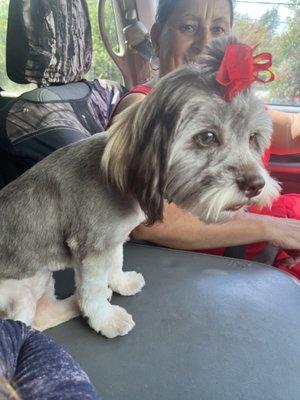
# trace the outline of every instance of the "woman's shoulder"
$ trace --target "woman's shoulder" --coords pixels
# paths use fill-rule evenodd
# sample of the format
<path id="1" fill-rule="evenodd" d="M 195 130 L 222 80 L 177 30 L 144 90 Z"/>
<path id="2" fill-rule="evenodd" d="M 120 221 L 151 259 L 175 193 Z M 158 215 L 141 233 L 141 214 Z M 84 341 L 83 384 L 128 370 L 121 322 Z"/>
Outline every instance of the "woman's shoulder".
<path id="1" fill-rule="evenodd" d="M 120 100 L 116 107 L 114 111 L 114 115 L 118 114 L 119 113 L 133 104 L 142 100 L 143 100 L 146 95 L 146 94 L 139 92 L 128 92 L 128 94 L 121 99 Z"/>
<path id="2" fill-rule="evenodd" d="M 109 127 L 113 118 L 118 114 L 130 106 L 138 102 L 143 100 L 145 96 L 149 94 L 152 88 L 151 86 L 145 84 L 141 84 L 135 86 L 124 95 L 120 100 L 113 111 L 108 126 Z"/>
<path id="3" fill-rule="evenodd" d="M 136 102 L 142 100 L 145 96 L 149 94 L 152 88 L 150 85 L 144 84 L 140 84 L 131 88 L 120 100 L 117 107 L 118 111 L 119 112 Z"/>

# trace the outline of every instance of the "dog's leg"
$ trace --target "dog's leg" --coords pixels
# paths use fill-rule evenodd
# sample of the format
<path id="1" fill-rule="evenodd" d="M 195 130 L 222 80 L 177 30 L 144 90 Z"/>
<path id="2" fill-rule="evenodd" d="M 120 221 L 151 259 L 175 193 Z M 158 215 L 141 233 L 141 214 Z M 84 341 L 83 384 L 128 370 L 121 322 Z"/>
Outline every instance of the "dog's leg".
<path id="1" fill-rule="evenodd" d="M 105 337 L 112 338 L 118 336 L 122 336 L 128 333 L 135 325 L 130 314 L 129 314 L 121 307 L 110 304 L 107 299 L 108 295 L 108 271 L 112 261 L 115 257 L 116 249 L 110 249 L 98 255 L 88 256 L 83 260 L 82 267 L 76 267 L 76 276 L 78 302 L 84 316 L 88 318 L 89 325 L 97 332 L 101 332 Z"/>
<path id="2" fill-rule="evenodd" d="M 8 280 L 1 281 L 0 286 L 0 304 L 1 316 L 5 318 L 23 322 L 28 325 L 30 325 L 34 318 L 36 310 L 36 300 L 27 279 L 21 280 L 10 279 Z"/>
<path id="3" fill-rule="evenodd" d="M 109 270 L 108 278 L 109 286 L 113 291 L 119 293 L 120 295 L 127 296 L 133 295 L 141 291 L 145 284 L 142 274 L 134 271 L 128 271 L 124 272 L 122 269 L 123 263 L 123 245 L 120 245 L 116 250 L 115 255 L 113 259 L 111 259 L 111 266 Z"/>
<path id="4" fill-rule="evenodd" d="M 41 271 L 36 273 L 33 277 L 20 280 L 12 279 L 1 281 L 0 286 L 0 309 L 4 318 L 12 319 L 23 322 L 28 325 L 31 325 L 35 317 L 37 301 L 38 301 L 45 291 L 51 277 L 50 272 L 46 271 Z"/>

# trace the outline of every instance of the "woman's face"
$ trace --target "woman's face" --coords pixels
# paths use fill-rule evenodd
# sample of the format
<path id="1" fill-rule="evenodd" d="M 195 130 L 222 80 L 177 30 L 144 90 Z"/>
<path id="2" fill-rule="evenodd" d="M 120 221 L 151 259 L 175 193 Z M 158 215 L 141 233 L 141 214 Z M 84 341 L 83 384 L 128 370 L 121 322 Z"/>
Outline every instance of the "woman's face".
<path id="1" fill-rule="evenodd" d="M 202 51 L 204 46 L 211 40 L 224 35 L 229 35 L 231 31 L 230 17 L 231 13 L 230 5 L 228 0 L 185 0 L 175 9 L 162 28 L 155 23 L 151 31 L 151 37 L 156 53 L 160 60 L 160 75 L 162 76 L 188 62 L 197 61 L 197 58 Z"/>

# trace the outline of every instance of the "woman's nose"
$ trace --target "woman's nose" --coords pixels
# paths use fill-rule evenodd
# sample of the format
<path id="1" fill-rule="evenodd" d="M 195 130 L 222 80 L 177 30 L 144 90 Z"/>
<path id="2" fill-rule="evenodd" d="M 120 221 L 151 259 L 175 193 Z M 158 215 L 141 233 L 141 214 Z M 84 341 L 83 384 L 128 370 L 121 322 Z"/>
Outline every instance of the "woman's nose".
<path id="1" fill-rule="evenodd" d="M 200 29 L 199 29 L 197 35 L 196 33 L 195 38 L 191 46 L 192 51 L 194 55 L 200 55 L 202 52 L 204 47 L 209 41 L 209 32 L 206 27 L 205 29 L 204 27 Z"/>

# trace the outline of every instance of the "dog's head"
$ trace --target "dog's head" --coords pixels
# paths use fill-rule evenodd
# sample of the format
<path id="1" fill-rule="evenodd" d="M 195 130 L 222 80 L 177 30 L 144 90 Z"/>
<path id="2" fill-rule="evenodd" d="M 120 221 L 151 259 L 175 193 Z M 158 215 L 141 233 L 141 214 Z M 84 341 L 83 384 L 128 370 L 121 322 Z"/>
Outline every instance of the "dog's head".
<path id="1" fill-rule="evenodd" d="M 218 39 L 210 44 L 196 65 L 190 65 L 165 76 L 142 102 L 122 112 L 108 132 L 109 138 L 102 161 L 102 166 L 110 183 L 114 184 L 121 192 L 131 194 L 136 198 L 147 217 L 150 224 L 162 219 L 163 199 L 173 202 L 207 222 L 214 222 L 248 204 L 268 205 L 279 193 L 279 186 L 269 175 L 262 165 L 262 157 L 265 150 L 270 144 L 272 125 L 264 106 L 250 88 L 243 90 L 229 101 L 224 101 L 224 87 L 217 83 L 216 76 L 227 46 L 233 39 Z"/>

